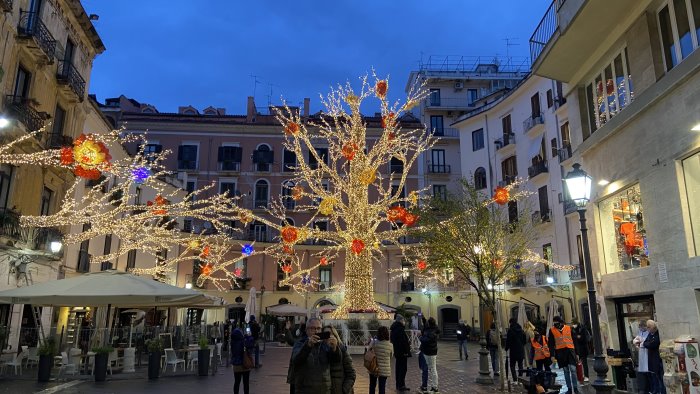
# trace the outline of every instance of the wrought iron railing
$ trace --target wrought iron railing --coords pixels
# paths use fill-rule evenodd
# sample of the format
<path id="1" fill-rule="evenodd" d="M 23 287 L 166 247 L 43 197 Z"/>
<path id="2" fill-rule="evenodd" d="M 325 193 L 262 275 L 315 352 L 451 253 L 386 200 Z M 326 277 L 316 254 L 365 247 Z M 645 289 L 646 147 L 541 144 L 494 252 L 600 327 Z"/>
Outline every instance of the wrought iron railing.
<path id="1" fill-rule="evenodd" d="M 544 272 L 536 272 L 535 275 L 535 284 L 538 286 L 549 285 L 558 283 L 557 273 L 555 272 L 546 273 Z M 548 280 L 548 278 L 551 278 L 551 284 Z"/>
<path id="2" fill-rule="evenodd" d="M 56 47 L 56 41 L 37 13 L 35 12 L 28 12 L 22 11 L 20 14 L 20 18 L 18 26 L 18 34 L 22 37 L 32 37 L 41 49 L 49 59 L 49 62 L 52 62 L 55 55 Z"/>
<path id="3" fill-rule="evenodd" d="M 49 251 L 51 242 L 60 241 L 62 240 L 64 235 L 59 229 L 55 228 L 39 228 L 35 241 L 37 250 L 42 250 Z"/>
<path id="4" fill-rule="evenodd" d="M 527 287 L 527 282 L 524 276 L 522 275 L 510 280 L 506 280 L 506 285 L 512 288 L 516 288 Z"/>
<path id="5" fill-rule="evenodd" d="M 428 168 L 429 173 L 447 174 L 451 173 L 451 167 L 450 165 L 440 164 L 430 164 L 429 163 Z"/>
<path id="6" fill-rule="evenodd" d="M 541 113 L 537 114 L 534 114 L 523 121 L 523 129 L 526 134 L 529 130 L 530 130 L 536 126 L 544 123 L 544 118 Z"/>
<path id="7" fill-rule="evenodd" d="M 585 279 L 585 272 L 582 268 L 581 266 L 574 266 L 576 267 L 572 270 L 568 271 L 570 281 L 571 280 L 580 280 Z"/>
<path id="8" fill-rule="evenodd" d="M 2 208 L 0 211 L 0 235 L 16 239 L 20 238 L 20 217 L 19 213 L 7 208 Z"/>
<path id="9" fill-rule="evenodd" d="M 561 148 L 558 151 L 559 162 L 561 163 L 568 159 L 572 157 L 572 149 L 571 145 L 567 144 L 568 145 L 565 145 Z"/>
<path id="10" fill-rule="evenodd" d="M 73 141 L 72 137 L 61 134 L 55 133 L 47 133 L 46 138 L 47 148 L 58 148 L 72 145 Z"/>
<path id="11" fill-rule="evenodd" d="M 537 162 L 528 168 L 528 174 L 531 178 L 543 173 L 547 173 L 548 171 L 548 164 L 547 160 L 544 160 Z"/>
<path id="12" fill-rule="evenodd" d="M 4 12 L 12 12 L 13 6 L 13 1 L 11 0 L 0 0 L 0 10 L 2 10 Z"/>
<path id="13" fill-rule="evenodd" d="M 555 7 L 556 1 L 553 1 L 548 8 L 540 22 L 529 40 L 530 46 L 530 53 L 531 63 L 533 65 L 551 38 L 558 27 L 557 9 Z"/>
<path id="14" fill-rule="evenodd" d="M 504 136 L 500 138 L 495 140 L 496 150 L 499 150 L 511 144 L 515 144 L 515 137 L 514 133 L 507 133 L 509 134 L 504 134 Z"/>
<path id="15" fill-rule="evenodd" d="M 21 123 L 24 125 L 28 132 L 32 132 L 41 129 L 44 124 L 44 119 L 30 104 L 31 100 L 25 97 L 21 96 L 8 95 L 6 98 L 6 107 L 8 111 L 14 117 Z"/>
<path id="16" fill-rule="evenodd" d="M 73 64 L 69 61 L 63 60 L 58 62 L 57 77 L 58 81 L 67 84 L 78 97 L 81 102 L 84 99 L 86 82 L 77 70 Z"/>
<path id="17" fill-rule="evenodd" d="M 459 137 L 459 130 L 455 128 L 448 128 L 442 127 L 440 128 L 436 128 L 432 131 L 432 135 L 436 137 Z"/>

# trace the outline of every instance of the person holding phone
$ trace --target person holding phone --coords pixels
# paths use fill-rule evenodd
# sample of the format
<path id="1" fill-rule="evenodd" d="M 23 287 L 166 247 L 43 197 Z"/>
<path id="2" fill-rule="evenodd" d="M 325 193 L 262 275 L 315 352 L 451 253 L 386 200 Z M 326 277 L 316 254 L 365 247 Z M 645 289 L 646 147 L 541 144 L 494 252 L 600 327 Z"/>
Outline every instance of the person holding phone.
<path id="1" fill-rule="evenodd" d="M 331 394 L 330 364 L 341 360 L 342 354 L 337 340 L 329 333 L 321 333 L 322 324 L 319 318 L 313 317 L 306 322 L 306 336 L 295 343 L 292 353 L 293 377 L 295 390 L 295 394 Z"/>
<path id="2" fill-rule="evenodd" d="M 323 328 L 322 336 L 328 335 L 335 338 L 341 351 L 341 360 L 336 362 L 331 362 L 331 394 L 352 394 L 354 383 L 356 379 L 356 372 L 353 366 L 351 357 L 347 351 L 347 347 L 342 342 L 338 333 L 334 327 L 328 325 Z"/>
<path id="3" fill-rule="evenodd" d="M 252 353 L 254 346 L 254 342 L 247 329 L 245 336 L 239 328 L 235 328 L 231 336 L 231 363 L 233 364 L 234 378 L 234 394 L 238 394 L 239 392 L 241 380 L 243 383 L 243 390 L 244 394 L 249 394 L 250 390 L 249 381 L 250 371 L 251 369 L 245 365 L 244 361 L 245 353 L 247 353 L 249 358 Z"/>

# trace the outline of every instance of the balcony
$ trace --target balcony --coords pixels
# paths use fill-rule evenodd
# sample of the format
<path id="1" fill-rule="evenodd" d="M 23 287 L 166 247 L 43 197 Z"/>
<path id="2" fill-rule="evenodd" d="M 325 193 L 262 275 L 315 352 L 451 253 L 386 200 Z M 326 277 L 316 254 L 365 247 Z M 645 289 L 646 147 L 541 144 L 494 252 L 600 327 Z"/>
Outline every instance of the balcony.
<path id="1" fill-rule="evenodd" d="M 69 94 L 74 96 L 77 100 L 81 102 L 84 100 L 86 84 L 83 78 L 72 63 L 68 61 L 59 61 L 57 71 L 57 80 L 61 88 Z"/>
<path id="2" fill-rule="evenodd" d="M 440 164 L 430 164 L 429 162 L 428 167 L 428 172 L 432 174 L 450 174 L 451 172 L 451 167 L 450 165 Z"/>
<path id="3" fill-rule="evenodd" d="M 590 69 L 595 61 L 599 60 L 595 54 L 600 48 L 601 43 L 618 39 L 620 32 L 625 32 L 632 24 L 637 22 L 640 18 L 630 18 L 630 16 L 643 15 L 650 2 L 633 0 L 597 1 L 573 0 L 554 0 L 548 8 L 529 41 L 532 73 L 543 77 L 565 82 L 578 82 L 571 79 L 582 69 Z"/>
<path id="4" fill-rule="evenodd" d="M 444 128 L 437 128 L 432 132 L 432 136 L 436 137 L 445 138 L 459 138 L 459 130 L 455 128 L 448 128 L 442 127 Z"/>
<path id="5" fill-rule="evenodd" d="M 17 39 L 27 44 L 27 49 L 36 59 L 38 63 L 45 64 L 52 64 L 54 60 L 56 45 L 56 41 L 36 12 L 21 12 L 19 23 L 17 27 Z"/>
<path id="6" fill-rule="evenodd" d="M 248 241 L 263 242 L 268 243 L 272 242 L 273 237 L 269 231 L 255 231 L 255 229 L 250 229 L 245 235 L 244 240 Z"/>
<path id="7" fill-rule="evenodd" d="M 444 98 L 429 96 L 425 101 L 425 107 L 431 109 L 443 109 L 447 110 L 452 109 L 467 109 L 473 106 L 466 97 L 464 98 Z"/>
<path id="8" fill-rule="evenodd" d="M 20 96 L 7 95 L 5 104 L 7 111 L 24 126 L 27 132 L 33 132 L 41 129 L 44 125 L 44 116 L 33 108 L 33 100 Z"/>
<path id="9" fill-rule="evenodd" d="M 562 107 L 567 102 L 566 98 L 562 97 L 554 97 L 553 100 L 553 106 L 555 111 Z"/>
<path id="10" fill-rule="evenodd" d="M 531 136 L 537 134 L 535 133 L 539 131 L 544 130 L 544 127 L 536 127 L 539 126 L 544 125 L 544 118 L 541 112 L 538 114 L 534 114 L 530 117 L 523 121 L 523 129 L 527 135 Z"/>
<path id="11" fill-rule="evenodd" d="M 51 242 L 62 241 L 64 235 L 59 229 L 55 228 L 39 228 L 35 240 L 36 250 L 49 251 Z"/>
<path id="12" fill-rule="evenodd" d="M 553 286 L 558 284 L 558 277 L 557 272 L 548 272 L 550 273 L 542 272 L 535 272 L 535 284 L 538 286 Z"/>
<path id="13" fill-rule="evenodd" d="M 508 280 L 505 281 L 506 286 L 511 290 L 527 287 L 527 283 L 526 279 L 524 275 L 520 275 L 516 277 L 516 278 Z"/>
<path id="14" fill-rule="evenodd" d="M 537 162 L 528 168 L 528 175 L 530 178 L 534 178 L 539 175 L 544 173 L 548 173 L 548 162 L 547 160 L 543 160 L 538 162 Z"/>
<path id="15" fill-rule="evenodd" d="M 585 271 L 582 266 L 575 266 L 577 267 L 570 271 L 568 271 L 568 273 L 570 281 L 574 282 L 575 281 L 580 281 L 585 280 L 586 276 L 585 275 Z"/>
<path id="16" fill-rule="evenodd" d="M 7 208 L 2 208 L 0 211 L 0 236 L 8 237 L 15 240 L 20 238 L 20 217 L 19 213 Z"/>
<path id="17" fill-rule="evenodd" d="M 47 148 L 51 148 L 54 149 L 72 145 L 73 143 L 73 138 L 62 134 L 52 133 L 47 134 L 46 144 Z"/>
<path id="18" fill-rule="evenodd" d="M 0 0 L 0 11 L 5 12 L 12 12 L 13 6 L 13 1 L 11 0 Z"/>
<path id="19" fill-rule="evenodd" d="M 537 211 L 533 212 L 532 215 L 531 219 L 533 224 L 540 224 L 544 223 L 551 222 L 551 210 L 549 209 L 544 209 L 546 210 Z"/>
<path id="20" fill-rule="evenodd" d="M 506 187 L 516 181 L 517 175 L 504 175 L 503 180 L 499 181 L 498 184 L 499 187 Z"/>
<path id="21" fill-rule="evenodd" d="M 494 143 L 496 146 L 496 150 L 498 151 L 503 149 L 507 147 L 514 147 L 516 141 L 515 140 L 515 135 L 514 133 L 510 133 L 500 138 L 495 140 Z"/>
<path id="22" fill-rule="evenodd" d="M 572 157 L 572 149 L 571 145 L 567 144 L 558 150 L 559 163 L 563 163 L 564 162 Z"/>

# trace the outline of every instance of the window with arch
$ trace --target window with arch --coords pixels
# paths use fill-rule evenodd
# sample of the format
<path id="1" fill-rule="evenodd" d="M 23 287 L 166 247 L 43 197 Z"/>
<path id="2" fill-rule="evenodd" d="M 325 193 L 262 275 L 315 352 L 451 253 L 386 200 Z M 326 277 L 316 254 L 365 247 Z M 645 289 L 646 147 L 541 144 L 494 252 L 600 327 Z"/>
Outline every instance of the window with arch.
<path id="1" fill-rule="evenodd" d="M 255 185 L 254 202 L 253 209 L 263 209 L 268 207 L 269 195 L 269 183 L 265 180 L 258 180 Z"/>
<path id="2" fill-rule="evenodd" d="M 269 172 L 272 164 L 274 160 L 274 154 L 270 147 L 266 144 L 261 144 L 253 153 L 253 162 L 255 165 L 255 171 Z"/>
<path id="3" fill-rule="evenodd" d="M 190 108 L 191 109 L 186 109 L 184 112 L 184 114 L 189 115 L 195 115 L 197 114 L 195 110 Z"/>
<path id="4" fill-rule="evenodd" d="M 282 194 L 283 201 L 285 208 L 290 210 L 294 210 L 296 206 L 296 201 L 292 197 L 292 188 L 296 185 L 291 181 L 285 181 L 282 184 L 281 196 Z"/>
<path id="5" fill-rule="evenodd" d="M 480 190 L 488 188 L 487 187 L 486 170 L 482 167 L 478 167 L 474 173 L 474 186 L 476 190 Z"/>
<path id="6" fill-rule="evenodd" d="M 269 235 L 267 225 L 259 221 L 255 221 L 252 225 L 250 232 L 249 240 L 252 240 L 258 242 L 269 242 Z"/>

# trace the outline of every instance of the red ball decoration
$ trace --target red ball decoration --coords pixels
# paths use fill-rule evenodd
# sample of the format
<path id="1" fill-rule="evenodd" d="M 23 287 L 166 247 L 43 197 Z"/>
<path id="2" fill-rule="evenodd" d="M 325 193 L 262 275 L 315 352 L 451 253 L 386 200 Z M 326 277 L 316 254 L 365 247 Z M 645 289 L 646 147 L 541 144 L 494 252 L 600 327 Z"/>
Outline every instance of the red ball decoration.
<path id="1" fill-rule="evenodd" d="M 355 156 L 357 149 L 358 151 L 358 147 L 355 143 L 351 142 L 348 142 L 343 145 L 342 150 L 342 155 L 349 161 L 351 161 Z"/>
<path id="2" fill-rule="evenodd" d="M 354 253 L 358 255 L 364 250 L 365 246 L 364 242 L 362 240 L 358 239 L 354 239 L 352 242 L 351 249 Z"/>
<path id="3" fill-rule="evenodd" d="M 286 125 L 284 130 L 287 135 L 297 135 L 300 129 L 300 125 L 294 122 L 291 122 Z"/>
<path id="4" fill-rule="evenodd" d="M 325 256 L 320 259 L 320 265 L 323 266 L 327 266 L 328 264 L 328 260 Z"/>
<path id="5" fill-rule="evenodd" d="M 69 147 L 62 147 L 60 151 L 60 160 L 62 165 L 68 165 L 73 164 L 74 160 L 73 148 Z"/>
<path id="6" fill-rule="evenodd" d="M 427 267 L 427 263 L 423 260 L 419 260 L 416 265 L 419 270 L 422 271 L 426 269 Z"/>
<path id="7" fill-rule="evenodd" d="M 290 255 L 294 253 L 294 251 L 292 247 L 288 245 L 283 245 L 283 252 Z"/>
<path id="8" fill-rule="evenodd" d="M 494 196 L 494 200 L 497 204 L 502 205 L 503 205 L 507 204 L 510 199 L 509 191 L 506 188 L 498 186 L 495 190 Z"/>
<path id="9" fill-rule="evenodd" d="M 406 216 L 407 212 L 402 206 L 398 205 L 390 208 L 387 212 L 387 220 L 391 222 L 402 221 L 404 221 Z"/>
<path id="10" fill-rule="evenodd" d="M 388 82 L 384 80 L 377 81 L 377 82 L 375 86 L 375 92 L 377 96 L 378 97 L 383 99 L 386 96 L 388 88 Z"/>
<path id="11" fill-rule="evenodd" d="M 386 128 L 391 125 L 392 125 L 395 118 L 395 113 L 391 112 L 381 118 L 381 126 L 382 128 Z"/>
<path id="12" fill-rule="evenodd" d="M 242 270 L 239 266 L 239 268 L 235 268 L 234 273 L 235 276 L 239 278 L 242 276 Z"/>
<path id="13" fill-rule="evenodd" d="M 203 267 L 202 265 L 201 274 L 205 276 L 209 276 L 211 274 L 212 268 L 210 264 L 205 264 Z"/>
<path id="14" fill-rule="evenodd" d="M 291 264 L 283 264 L 282 267 L 282 271 L 287 274 L 288 274 L 292 272 L 292 268 Z"/>
<path id="15" fill-rule="evenodd" d="M 298 236 L 298 232 L 296 228 L 292 226 L 286 226 L 282 229 L 281 234 L 282 238 L 284 242 L 289 243 L 293 243 L 297 240 Z"/>
<path id="16" fill-rule="evenodd" d="M 410 213 L 406 213 L 404 217 L 403 222 L 406 226 L 411 227 L 415 225 L 419 218 L 417 215 Z"/>
<path id="17" fill-rule="evenodd" d="M 200 258 L 205 258 L 209 256 L 210 254 L 210 247 L 209 245 L 205 245 L 200 255 Z"/>

